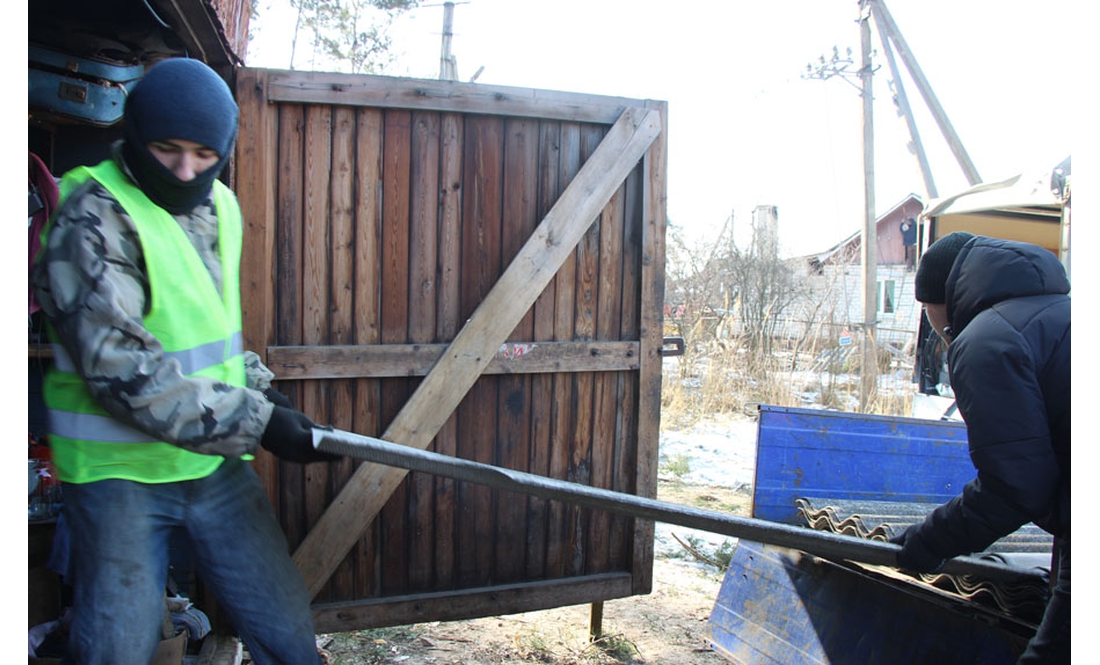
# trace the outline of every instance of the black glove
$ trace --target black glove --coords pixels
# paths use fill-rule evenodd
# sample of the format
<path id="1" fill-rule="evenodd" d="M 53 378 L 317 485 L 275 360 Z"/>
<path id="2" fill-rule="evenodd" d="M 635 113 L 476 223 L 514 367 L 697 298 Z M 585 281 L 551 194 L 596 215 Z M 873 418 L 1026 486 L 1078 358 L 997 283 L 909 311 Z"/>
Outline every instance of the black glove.
<path id="1" fill-rule="evenodd" d="M 288 408 L 293 408 L 289 398 L 284 394 L 270 387 L 263 391 L 263 393 L 266 399 L 276 405 Z"/>
<path id="2" fill-rule="evenodd" d="M 899 535 L 892 538 L 888 541 L 902 547 L 897 556 L 898 567 L 907 570 L 920 573 L 934 573 L 939 571 L 945 563 L 945 558 L 937 554 L 930 549 L 919 534 L 919 524 L 910 526 Z"/>
<path id="3" fill-rule="evenodd" d="M 282 460 L 305 464 L 314 462 L 339 460 L 339 456 L 317 450 L 313 445 L 312 430 L 316 425 L 301 412 L 282 406 L 276 405 L 260 442 L 261 446 Z"/>

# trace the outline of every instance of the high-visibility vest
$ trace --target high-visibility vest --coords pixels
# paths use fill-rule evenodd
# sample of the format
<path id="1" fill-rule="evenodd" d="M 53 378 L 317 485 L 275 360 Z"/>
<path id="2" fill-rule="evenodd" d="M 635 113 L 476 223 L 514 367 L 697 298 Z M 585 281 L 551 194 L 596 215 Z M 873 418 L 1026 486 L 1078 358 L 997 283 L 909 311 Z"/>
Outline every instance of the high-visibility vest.
<path id="1" fill-rule="evenodd" d="M 92 167 L 79 167 L 65 174 L 61 183 L 61 203 L 81 184 L 94 177 L 118 202 L 136 225 L 145 260 L 151 302 L 143 326 L 160 341 L 166 355 L 179 361 L 184 375 L 208 377 L 233 386 L 245 386 L 239 280 L 239 266 L 242 244 L 242 225 L 238 203 L 228 188 L 215 180 L 213 191 L 218 220 L 219 249 L 223 273 L 222 294 L 177 220 L 147 198 L 110 159 Z M 50 444 L 58 475 L 66 482 L 83 483 L 112 478 L 157 484 L 209 476 L 225 460 L 222 456 L 198 454 L 154 438 L 111 417 L 93 398 L 64 349 L 53 340 L 54 362 L 45 378 L 43 394 L 47 409 Z"/>

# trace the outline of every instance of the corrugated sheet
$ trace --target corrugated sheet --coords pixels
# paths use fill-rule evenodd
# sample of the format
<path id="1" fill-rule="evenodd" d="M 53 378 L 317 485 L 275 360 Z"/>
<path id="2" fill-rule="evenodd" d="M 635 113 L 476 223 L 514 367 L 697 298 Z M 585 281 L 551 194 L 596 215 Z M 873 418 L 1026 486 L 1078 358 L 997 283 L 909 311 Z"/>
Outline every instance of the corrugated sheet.
<path id="1" fill-rule="evenodd" d="M 802 497 L 795 502 L 800 515 L 815 528 L 867 538 L 888 539 L 900 533 L 910 525 L 920 522 L 939 505 L 920 502 L 827 499 L 808 497 Z M 1035 553 L 1045 555 L 1048 566 L 1053 542 L 1052 536 L 1033 524 L 1027 524 L 1016 532 L 997 541 L 987 551 L 991 553 Z"/>
<path id="2" fill-rule="evenodd" d="M 796 501 L 799 512 L 813 529 L 879 540 L 887 540 L 911 525 L 919 522 L 935 508 L 936 504 L 884 501 L 840 501 L 803 497 Z M 1039 623 L 1049 594 L 1047 584 L 1032 582 L 998 582 L 981 579 L 970 575 L 922 574 L 908 577 L 913 582 L 979 604 L 1013 618 L 1033 624 Z M 997 559 L 1011 565 L 1040 568 L 1049 576 L 1053 537 L 1031 524 L 994 543 L 982 556 Z"/>

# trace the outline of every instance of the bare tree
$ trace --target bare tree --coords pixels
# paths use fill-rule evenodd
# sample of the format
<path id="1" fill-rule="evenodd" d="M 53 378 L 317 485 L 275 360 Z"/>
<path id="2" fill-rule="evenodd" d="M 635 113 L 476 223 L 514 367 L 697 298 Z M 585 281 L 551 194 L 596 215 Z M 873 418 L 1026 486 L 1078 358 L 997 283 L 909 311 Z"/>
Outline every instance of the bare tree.
<path id="1" fill-rule="evenodd" d="M 798 286 L 791 267 L 779 258 L 774 243 L 754 242 L 747 251 L 738 247 L 733 236 L 733 218 L 731 214 L 716 237 L 704 239 L 689 247 L 679 229 L 673 226 L 670 235 L 666 295 L 669 311 L 665 319 L 678 328 L 689 344 L 689 334 L 717 337 L 723 334 L 741 337 L 753 351 L 770 352 L 784 322 L 784 315 L 796 299 Z"/>
<path id="2" fill-rule="evenodd" d="M 666 265 L 666 290 L 665 301 L 667 309 L 666 320 L 673 329 L 689 343 L 693 331 L 704 318 L 714 315 L 713 303 L 723 303 L 721 275 L 711 268 L 722 243 L 729 241 L 730 220 L 728 220 L 716 239 L 699 239 L 690 246 L 681 229 L 670 222 L 669 231 L 668 255 Z"/>
<path id="3" fill-rule="evenodd" d="M 378 73 L 392 61 L 390 50 L 392 43 L 389 30 L 395 17 L 419 5 L 419 0 L 288 0 L 297 12 L 295 28 L 292 42 L 290 68 L 293 69 L 299 33 L 304 29 L 311 33 L 314 57 L 320 56 L 332 61 L 338 68 L 354 73 Z"/>
<path id="4" fill-rule="evenodd" d="M 746 252 L 733 245 L 730 252 L 720 258 L 715 268 L 728 277 L 734 301 L 737 305 L 736 314 L 740 330 L 752 350 L 770 354 L 774 347 L 774 342 L 781 330 L 784 315 L 795 299 L 796 287 L 791 267 L 772 253 L 759 251 L 759 246 L 755 244 Z"/>

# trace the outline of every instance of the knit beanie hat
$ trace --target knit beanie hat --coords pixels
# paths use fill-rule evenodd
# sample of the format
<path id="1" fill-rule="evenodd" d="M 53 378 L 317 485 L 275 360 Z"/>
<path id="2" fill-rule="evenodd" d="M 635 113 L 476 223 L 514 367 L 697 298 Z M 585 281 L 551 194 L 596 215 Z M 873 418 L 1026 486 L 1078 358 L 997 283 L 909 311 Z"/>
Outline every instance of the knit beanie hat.
<path id="1" fill-rule="evenodd" d="M 174 214 L 186 213 L 204 200 L 229 157 L 236 139 L 238 124 L 238 108 L 227 83 L 202 61 L 184 58 L 171 58 L 153 65 L 127 96 L 123 117 L 123 156 L 143 191 L 152 201 Z M 215 165 L 186 182 L 179 179 L 150 153 L 147 146 L 151 143 L 171 139 L 189 140 L 215 150 L 220 158 Z"/>
<path id="2" fill-rule="evenodd" d="M 915 281 L 915 296 L 917 301 L 923 303 L 944 304 L 946 299 L 945 293 L 947 280 L 956 258 L 964 245 L 975 236 L 968 232 L 958 231 L 944 236 L 932 244 L 922 256 L 917 271 Z"/>

